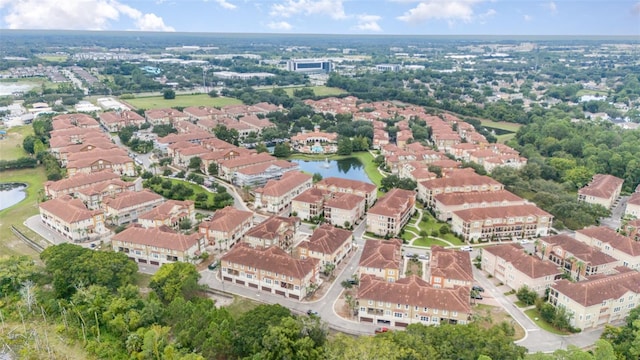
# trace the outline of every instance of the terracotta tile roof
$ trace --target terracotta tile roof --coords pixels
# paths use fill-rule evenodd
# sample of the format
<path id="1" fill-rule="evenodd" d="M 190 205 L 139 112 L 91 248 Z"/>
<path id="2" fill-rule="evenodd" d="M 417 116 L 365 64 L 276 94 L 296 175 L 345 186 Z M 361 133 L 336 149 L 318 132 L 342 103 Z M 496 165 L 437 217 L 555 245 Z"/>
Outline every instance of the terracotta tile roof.
<path id="1" fill-rule="evenodd" d="M 44 202 L 39 205 L 40 208 L 59 218 L 67 223 L 73 223 L 93 218 L 94 216 L 102 214 L 102 210 L 88 210 L 84 204 L 80 199 L 75 199 L 68 195 L 67 195 Z"/>
<path id="2" fill-rule="evenodd" d="M 551 287 L 560 293 L 570 298 L 583 306 L 587 307 L 603 303 L 606 300 L 616 300 L 624 296 L 629 292 L 640 293 L 640 272 L 634 271 L 629 269 L 619 274 L 604 276 L 595 276 L 588 280 L 574 283 L 567 280 L 561 280 Z"/>
<path id="3" fill-rule="evenodd" d="M 327 197 L 331 193 L 328 191 L 315 188 L 310 188 L 300 194 L 291 200 L 306 203 L 316 203 Z"/>
<path id="4" fill-rule="evenodd" d="M 164 198 L 160 195 L 145 189 L 145 190 L 137 192 L 135 191 L 125 191 L 116 195 L 116 196 L 103 199 L 103 204 L 108 207 L 115 209 L 124 209 L 132 207 L 137 205 L 141 205 L 152 202 L 161 202 Z"/>
<path id="5" fill-rule="evenodd" d="M 216 108 L 205 106 L 192 106 L 184 109 L 183 110 L 184 113 L 197 118 L 217 116 L 223 115 L 224 113 Z"/>
<path id="6" fill-rule="evenodd" d="M 113 191 L 118 189 L 122 189 L 135 188 L 136 184 L 133 182 L 127 182 L 122 180 L 118 178 L 97 183 L 88 186 L 81 189 L 77 190 L 77 193 L 83 194 L 89 196 L 94 195 L 98 195 L 106 192 Z"/>
<path id="7" fill-rule="evenodd" d="M 74 126 L 79 128 L 83 128 L 92 127 L 98 128 L 100 125 L 97 120 L 90 116 L 86 114 L 80 113 L 74 113 L 70 114 L 65 114 L 56 116 L 52 118 L 52 125 L 53 129 L 66 128 L 70 126 Z"/>
<path id="8" fill-rule="evenodd" d="M 234 145 L 224 141 L 217 138 L 209 138 L 211 139 L 206 139 L 202 141 L 202 145 L 212 150 L 237 149 L 238 147 Z"/>
<path id="9" fill-rule="evenodd" d="M 210 221 L 205 221 L 200 224 L 199 228 L 205 228 L 212 231 L 229 232 L 234 230 L 246 221 L 253 217 L 253 212 L 239 210 L 232 206 L 228 206 L 216 211 Z"/>
<path id="10" fill-rule="evenodd" d="M 359 267 L 364 267 L 380 269 L 399 269 L 401 261 L 401 252 L 402 240 L 394 238 L 389 240 L 366 240 L 359 263 Z"/>
<path id="11" fill-rule="evenodd" d="M 159 248 L 180 251 L 185 251 L 197 245 L 200 238 L 199 234 L 195 233 L 190 235 L 186 235 L 169 231 L 164 231 L 159 228 L 144 228 L 136 226 L 130 226 L 123 231 L 113 236 L 111 241 L 118 241 L 147 246 L 154 246 Z"/>
<path id="12" fill-rule="evenodd" d="M 109 170 L 87 174 L 79 174 L 70 178 L 62 179 L 58 181 L 48 181 L 44 184 L 46 188 L 58 192 L 85 187 L 102 182 L 116 179 L 120 179 L 120 176 Z"/>
<path id="13" fill-rule="evenodd" d="M 414 206 L 416 195 L 415 191 L 393 188 L 387 194 L 376 202 L 369 210 L 369 214 L 383 215 L 385 216 L 396 217 L 405 211 L 405 210 Z"/>
<path id="14" fill-rule="evenodd" d="M 490 187 L 497 186 L 501 188 L 505 187 L 501 183 L 487 176 L 479 175 L 472 171 L 455 172 L 456 176 L 440 178 L 421 182 L 420 184 L 429 189 L 464 187 L 469 186 L 479 186 L 486 185 Z"/>
<path id="15" fill-rule="evenodd" d="M 82 168 L 87 167 L 101 160 L 113 164 L 122 164 L 133 163 L 133 160 L 124 151 L 124 154 L 120 153 L 119 149 L 106 150 L 108 151 L 96 150 L 71 154 L 68 155 L 67 168 L 71 169 L 74 168 Z"/>
<path id="16" fill-rule="evenodd" d="M 323 179 L 317 183 L 316 182 L 316 187 L 322 187 L 329 188 L 335 186 L 336 188 L 349 189 L 367 192 L 368 193 L 374 192 L 377 189 L 375 185 L 370 183 L 354 180 L 335 177 L 329 177 Z"/>
<path id="17" fill-rule="evenodd" d="M 525 204 L 523 205 L 516 205 L 496 207 L 476 208 L 455 211 L 452 213 L 466 221 L 472 221 L 476 220 L 480 221 L 488 219 L 500 219 L 506 222 L 508 218 L 520 217 L 524 218 L 522 222 L 524 222 L 528 216 L 544 217 L 551 218 L 552 215 L 532 204 Z M 517 223 L 521 223 L 521 222 L 515 221 Z"/>
<path id="18" fill-rule="evenodd" d="M 634 192 L 629 198 L 627 202 L 629 204 L 636 205 L 640 205 L 640 192 Z"/>
<path id="19" fill-rule="evenodd" d="M 394 304 L 417 306 L 421 308 L 437 309 L 441 310 L 456 311 L 460 313 L 467 313 L 471 312 L 470 301 L 470 287 L 441 288 L 435 288 L 425 281 L 414 275 L 406 278 L 399 279 L 395 282 L 389 282 L 371 275 L 366 274 L 361 278 L 357 296 L 361 303 L 366 300 L 371 300 Z"/>
<path id="20" fill-rule="evenodd" d="M 327 254 L 332 254 L 338 250 L 344 243 L 352 238 L 352 232 L 348 230 L 339 229 L 326 222 L 315 229 L 311 237 L 298 245 L 298 247 L 307 249 L 318 253 Z"/>
<path id="21" fill-rule="evenodd" d="M 446 249 L 437 245 L 431 247 L 431 256 L 430 267 L 432 276 L 439 276 L 448 279 L 453 279 L 473 282 L 473 277 L 472 266 L 469 253 L 451 249 Z"/>
<path id="22" fill-rule="evenodd" d="M 362 203 L 365 201 L 365 198 L 354 194 L 346 193 L 341 193 L 337 192 L 339 193 L 334 193 L 332 198 L 327 199 L 324 204 L 324 207 L 341 209 L 346 210 L 351 210 L 358 207 Z"/>
<path id="23" fill-rule="evenodd" d="M 313 132 L 302 133 L 298 133 L 298 134 L 291 137 L 291 140 L 295 142 L 300 142 L 307 141 L 307 139 L 312 138 L 324 138 L 328 140 L 329 141 L 333 142 L 337 141 L 338 135 L 337 133 L 330 133 L 318 131 L 311 131 Z"/>
<path id="24" fill-rule="evenodd" d="M 172 133 L 164 137 L 158 138 L 158 142 L 164 144 L 171 144 L 179 142 L 186 142 L 201 141 L 206 139 L 210 139 L 215 137 L 212 133 L 198 129 L 192 130 L 186 133 L 182 133 L 178 134 Z"/>
<path id="25" fill-rule="evenodd" d="M 603 226 L 597 227 L 590 227 L 575 231 L 576 233 L 602 241 L 604 243 L 608 243 L 613 248 L 632 256 L 640 256 L 640 243 L 618 233 L 613 229 Z"/>
<path id="26" fill-rule="evenodd" d="M 307 174 L 299 171 L 288 171 L 278 180 L 270 180 L 261 188 L 254 189 L 256 193 L 260 193 L 264 196 L 280 197 L 307 182 L 311 183 L 312 175 Z"/>
<path id="27" fill-rule="evenodd" d="M 617 260 L 611 256 L 604 253 L 597 248 L 589 246 L 584 243 L 579 241 L 572 237 L 562 234 L 546 237 L 542 237 L 539 239 L 541 243 L 545 243 L 554 248 L 559 247 L 564 251 L 569 253 L 577 259 L 591 265 L 595 266 L 607 264 L 616 262 Z"/>
<path id="28" fill-rule="evenodd" d="M 500 190 L 496 191 L 470 192 L 460 193 L 462 192 L 454 193 L 442 193 L 434 196 L 435 200 L 445 205 L 453 205 L 474 204 L 487 203 L 518 202 L 524 203 L 525 200 L 506 190 Z"/>
<path id="29" fill-rule="evenodd" d="M 297 164 L 284 160 L 275 160 L 277 161 L 272 161 L 265 163 L 261 163 L 244 167 L 236 170 L 236 172 L 241 174 L 248 175 L 254 175 L 259 174 L 265 171 L 269 168 L 273 166 L 278 167 L 285 169 L 297 168 L 298 166 Z"/>
<path id="30" fill-rule="evenodd" d="M 303 279 L 310 273 L 314 272 L 320 261 L 314 258 L 296 259 L 291 256 L 284 251 L 275 246 L 267 248 L 251 248 L 247 243 L 239 243 L 223 256 L 221 260 L 225 262 L 253 267 L 259 270 L 270 271 L 281 275 L 290 276 L 296 279 Z"/>
<path id="31" fill-rule="evenodd" d="M 611 175 L 596 174 L 588 185 L 580 189 L 578 192 L 581 195 L 585 195 L 597 197 L 602 198 L 610 198 L 614 193 L 617 188 L 623 184 L 624 180 Z"/>
<path id="32" fill-rule="evenodd" d="M 252 165 L 263 163 L 272 162 L 276 161 L 278 159 L 273 156 L 267 153 L 259 153 L 261 154 L 256 154 L 249 156 L 220 161 L 220 166 L 226 167 L 230 169 Z"/>
<path id="33" fill-rule="evenodd" d="M 125 110 L 126 111 L 114 112 L 109 112 L 101 113 L 99 116 L 103 123 L 112 124 L 122 122 L 126 124 L 132 123 L 143 122 L 145 121 L 144 117 L 133 111 Z"/>
<path id="34" fill-rule="evenodd" d="M 514 268 L 531 278 L 535 279 L 547 276 L 554 276 L 562 273 L 558 266 L 549 261 L 544 261 L 535 256 L 527 255 L 519 244 L 503 244 L 499 245 L 484 247 L 482 250 L 505 260 L 507 262 L 512 264 Z"/>
<path id="35" fill-rule="evenodd" d="M 174 210 L 175 206 L 179 209 L 187 209 L 195 203 L 190 200 L 181 201 L 177 200 L 168 200 L 161 205 L 139 216 L 139 219 L 156 220 L 163 220 L 169 218 Z"/>
<path id="36" fill-rule="evenodd" d="M 271 216 L 262 222 L 256 225 L 244 235 L 248 237 L 253 237 L 261 239 L 267 239 L 272 240 L 278 238 L 279 233 L 282 229 L 282 225 L 293 229 L 300 220 L 298 217 L 289 217 Z"/>

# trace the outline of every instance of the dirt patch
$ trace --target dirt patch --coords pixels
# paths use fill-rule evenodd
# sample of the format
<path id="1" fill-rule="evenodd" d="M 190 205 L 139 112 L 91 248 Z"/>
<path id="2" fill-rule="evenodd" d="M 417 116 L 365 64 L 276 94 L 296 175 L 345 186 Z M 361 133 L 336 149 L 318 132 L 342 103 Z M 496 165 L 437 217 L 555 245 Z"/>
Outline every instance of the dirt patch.
<path id="1" fill-rule="evenodd" d="M 341 293 L 337 300 L 334 304 L 334 310 L 337 315 L 345 319 L 352 320 L 357 320 L 357 318 L 354 314 L 354 310 L 348 304 L 346 300 L 347 296 L 349 296 L 355 300 L 357 293 L 357 289 L 354 288 L 350 289 L 344 289 Z"/>
<path id="2" fill-rule="evenodd" d="M 513 326 L 514 330 L 513 340 L 517 340 L 522 339 L 525 335 L 525 330 L 501 307 L 481 304 L 474 307 L 472 314 L 475 322 L 484 328 L 489 328 L 502 322 L 505 322 Z"/>

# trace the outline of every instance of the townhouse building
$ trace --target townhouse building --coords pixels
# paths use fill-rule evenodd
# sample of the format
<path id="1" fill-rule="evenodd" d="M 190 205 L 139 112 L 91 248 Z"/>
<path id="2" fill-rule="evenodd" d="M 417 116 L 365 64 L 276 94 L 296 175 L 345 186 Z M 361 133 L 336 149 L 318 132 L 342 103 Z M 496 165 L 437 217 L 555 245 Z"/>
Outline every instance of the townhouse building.
<path id="1" fill-rule="evenodd" d="M 298 217 L 303 220 L 309 221 L 313 219 L 322 216 L 324 212 L 324 201 L 332 195 L 329 191 L 313 187 L 304 191 L 292 199 L 291 206 L 291 214 Z"/>
<path id="2" fill-rule="evenodd" d="M 553 306 L 565 308 L 571 316 L 570 321 L 571 325 L 582 330 L 599 327 L 624 320 L 640 301 L 640 272 L 619 267 L 620 273 L 613 275 L 597 275 L 588 280 L 574 283 L 567 280 L 561 280 L 552 286 L 549 295 L 549 301 Z"/>
<path id="3" fill-rule="evenodd" d="M 318 259 L 322 267 L 330 264 L 337 265 L 354 249 L 353 234 L 351 231 L 340 229 L 325 223 L 316 228 L 311 236 L 297 245 L 296 250 L 299 258 L 303 259 L 308 257 Z"/>
<path id="4" fill-rule="evenodd" d="M 271 216 L 262 222 L 256 225 L 245 234 L 243 241 L 253 247 L 262 247 L 264 248 L 273 246 L 278 247 L 286 251 L 292 250 L 295 235 L 300 224 L 300 219 L 296 217 L 287 217 Z"/>
<path id="5" fill-rule="evenodd" d="M 335 226 L 350 228 L 358 224 L 365 215 L 365 198 L 354 194 L 344 193 L 334 193 L 333 196 L 325 200 L 323 208 L 324 216 L 325 221 Z"/>
<path id="6" fill-rule="evenodd" d="M 112 142 L 109 138 L 100 136 L 101 137 L 92 137 L 85 140 L 81 143 L 64 146 L 58 148 L 51 152 L 58 161 L 61 167 L 67 167 L 70 154 L 85 153 L 95 150 L 104 151 L 116 150 L 115 151 L 121 150 L 117 145 Z"/>
<path id="7" fill-rule="evenodd" d="M 44 225 L 63 236 L 70 241 L 75 243 L 98 240 L 111 233 L 105 226 L 104 216 L 102 210 L 91 210 L 87 209 L 80 199 L 75 199 L 68 195 L 63 196 L 40 203 L 39 208 L 40 217 Z"/>
<path id="8" fill-rule="evenodd" d="M 52 119 L 52 128 L 55 130 L 71 128 L 92 129 L 99 129 L 100 127 L 99 122 L 89 115 L 81 113 L 70 113 L 54 116 Z"/>
<path id="9" fill-rule="evenodd" d="M 496 191 L 462 192 L 441 193 L 434 196 L 434 203 L 433 210 L 437 219 L 443 221 L 451 220 L 453 212 L 466 209 L 494 207 L 502 207 L 518 205 L 525 205 L 527 201 L 512 193 L 507 190 L 497 190 Z"/>
<path id="10" fill-rule="evenodd" d="M 377 201 L 377 187 L 370 183 L 355 180 L 333 177 L 329 177 L 321 180 L 314 185 L 318 189 L 330 191 L 332 193 L 351 193 L 365 198 L 367 208 L 370 208 Z"/>
<path id="11" fill-rule="evenodd" d="M 233 183 L 240 187 L 246 186 L 253 187 L 265 185 L 269 180 L 281 178 L 285 174 L 290 171 L 294 171 L 298 169 L 298 165 L 299 164 L 284 160 L 278 160 L 270 162 L 265 162 L 237 169 L 233 175 Z"/>
<path id="12" fill-rule="evenodd" d="M 366 223 L 366 230 L 379 236 L 397 236 L 412 216 L 415 208 L 416 192 L 407 190 L 395 188 L 391 190 L 372 207 L 368 211 Z"/>
<path id="13" fill-rule="evenodd" d="M 359 279 L 366 275 L 370 275 L 375 276 L 389 282 L 396 282 L 400 277 L 401 273 L 402 255 L 401 251 L 402 247 L 402 239 L 393 238 L 388 240 L 376 240 L 366 239 L 359 262 L 357 275 Z"/>
<path id="14" fill-rule="evenodd" d="M 177 200 L 167 200 L 167 201 L 149 211 L 138 216 L 138 223 L 144 228 L 153 228 L 165 226 L 171 228 L 177 228 L 182 220 L 187 220 L 193 224 L 195 224 L 195 209 L 194 202 L 190 200 L 181 201 Z"/>
<path id="15" fill-rule="evenodd" d="M 123 111 L 115 111 L 102 113 L 99 115 L 100 123 L 110 132 L 118 132 L 123 128 L 129 126 L 133 126 L 138 127 L 146 122 L 145 118 L 133 111 L 129 110 L 125 110 Z"/>
<path id="16" fill-rule="evenodd" d="M 216 108 L 205 106 L 190 106 L 192 107 L 187 107 L 183 109 L 183 113 L 189 116 L 191 120 L 198 120 L 198 121 L 207 119 L 211 119 L 213 120 L 227 116 L 222 111 Z"/>
<path id="17" fill-rule="evenodd" d="M 632 217 L 636 219 L 640 219 L 640 192 L 636 191 L 629 198 L 626 205 L 625 212 L 625 216 Z"/>
<path id="18" fill-rule="evenodd" d="M 289 215 L 291 211 L 291 203 L 293 199 L 304 191 L 312 187 L 312 176 L 298 171 L 289 171 L 282 175 L 281 179 L 275 180 L 270 180 L 262 187 L 254 190 L 255 197 L 254 202 L 256 209 L 261 209 L 269 213 L 276 214 L 282 214 Z"/>
<path id="19" fill-rule="evenodd" d="M 359 322 L 387 325 L 403 328 L 414 323 L 420 323 L 424 325 L 457 324 L 465 324 L 469 322 L 471 317 L 470 294 L 470 287 L 438 288 L 434 287 L 427 282 L 414 275 L 391 282 L 368 274 L 361 277 L 357 298 L 359 310 L 358 317 Z"/>
<path id="20" fill-rule="evenodd" d="M 526 254 L 521 246 L 518 244 L 511 243 L 484 247 L 482 253 L 482 269 L 512 289 L 517 290 L 526 285 L 540 296 L 543 296 L 547 288 L 548 288 L 561 278 L 563 272 L 556 264 L 549 261 L 544 261 L 537 257 Z"/>
<path id="21" fill-rule="evenodd" d="M 127 155 L 126 151 L 120 149 L 102 150 L 95 149 L 91 151 L 68 154 L 67 169 L 68 178 L 82 173 L 86 174 L 98 172 L 106 170 L 110 170 L 119 175 L 132 177 L 136 175 L 134 161 Z"/>
<path id="22" fill-rule="evenodd" d="M 553 216 L 532 204 L 501 207 L 477 208 L 456 211 L 452 212 L 451 228 L 454 233 L 459 235 L 466 241 L 513 240 L 534 238 L 540 236 L 547 236 L 550 232 L 552 226 Z"/>
<path id="23" fill-rule="evenodd" d="M 301 300 L 311 294 L 315 288 L 321 284 L 319 262 L 316 258 L 296 259 L 283 250 L 275 246 L 267 248 L 253 248 L 245 243 L 241 243 L 234 247 L 221 258 L 221 280 L 297 300 Z"/>
<path id="24" fill-rule="evenodd" d="M 177 262 L 193 262 L 201 253 L 204 248 L 204 240 L 196 233 L 188 235 L 177 233 L 167 228 L 145 228 L 137 226 L 130 226 L 112 237 L 111 241 L 112 247 L 115 252 L 121 252 L 127 255 L 131 259 L 139 263 L 159 266 L 170 263 Z"/>
<path id="25" fill-rule="evenodd" d="M 620 195 L 624 181 L 624 180 L 611 175 L 597 174 L 593 176 L 593 177 L 591 182 L 586 186 L 578 190 L 578 200 L 592 204 L 601 205 L 607 209 L 611 209 Z"/>
<path id="26" fill-rule="evenodd" d="M 232 206 L 228 206 L 216 211 L 210 220 L 201 222 L 199 226 L 199 231 L 209 245 L 213 245 L 216 249 L 226 250 L 235 245 L 253 225 L 253 213 L 249 211 L 242 211 Z"/>
<path id="27" fill-rule="evenodd" d="M 79 190 L 87 188 L 97 184 L 108 182 L 120 179 L 120 176 L 111 171 L 106 170 L 101 172 L 85 174 L 78 174 L 77 176 L 66 178 L 56 181 L 47 181 L 44 185 L 44 193 L 47 198 L 55 198 L 67 195 L 75 195 Z"/>
<path id="28" fill-rule="evenodd" d="M 600 274 L 610 274 L 618 271 L 614 270 L 621 265 L 620 261 L 596 248 L 579 241 L 574 238 L 564 234 L 561 234 L 552 236 L 539 238 L 536 242 L 536 253 L 543 259 L 547 259 L 553 262 L 559 266 L 574 279 L 578 281 Z"/>
<path id="29" fill-rule="evenodd" d="M 640 271 L 640 242 L 636 241 L 632 238 L 618 233 L 614 230 L 605 226 L 583 228 L 576 231 L 575 236 L 576 240 L 580 241 L 590 246 L 594 247 L 620 261 L 623 266 Z"/>
<path id="30" fill-rule="evenodd" d="M 472 171 L 456 171 L 454 176 L 449 176 L 421 182 L 417 183 L 418 197 L 427 206 L 433 208 L 435 204 L 435 196 L 439 194 L 459 193 L 470 192 L 491 192 L 500 190 L 504 190 L 504 185 L 493 179 L 487 176 L 480 175 Z"/>
<path id="31" fill-rule="evenodd" d="M 185 121 L 189 120 L 189 116 L 178 110 L 169 108 L 164 108 L 162 109 L 153 109 L 145 111 L 145 117 L 147 121 L 153 125 L 162 125 L 171 124 L 175 122 L 181 121 Z"/>
<path id="32" fill-rule="evenodd" d="M 103 208 L 102 207 L 104 199 L 108 197 L 113 197 L 124 192 L 134 192 L 142 190 L 142 182 L 140 178 L 132 182 L 124 181 L 119 178 L 102 182 L 77 190 L 73 195 L 78 198 L 91 210 Z"/>
<path id="33" fill-rule="evenodd" d="M 446 249 L 440 246 L 431 246 L 431 256 L 429 264 L 429 273 L 427 277 L 431 285 L 437 288 L 452 288 L 456 286 L 462 286 L 471 287 L 474 281 L 471 261 L 468 253 L 453 249 Z"/>
<path id="34" fill-rule="evenodd" d="M 138 221 L 137 220 L 139 215 L 145 213 L 162 204 L 165 200 L 162 196 L 146 189 L 142 191 L 127 191 L 121 192 L 111 197 L 104 198 L 102 202 L 102 207 L 107 222 L 113 225 L 118 226 Z"/>

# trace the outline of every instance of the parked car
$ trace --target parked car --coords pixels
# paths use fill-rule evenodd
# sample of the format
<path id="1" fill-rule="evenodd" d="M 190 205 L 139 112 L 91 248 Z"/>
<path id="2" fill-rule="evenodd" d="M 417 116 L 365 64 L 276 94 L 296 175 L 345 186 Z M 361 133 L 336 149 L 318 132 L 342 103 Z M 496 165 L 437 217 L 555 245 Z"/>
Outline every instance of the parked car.
<path id="1" fill-rule="evenodd" d="M 471 292 L 471 297 L 472 299 L 481 300 L 483 299 L 482 295 L 478 294 L 480 293 L 475 292 Z"/>
<path id="2" fill-rule="evenodd" d="M 464 246 L 460 248 L 461 251 L 465 251 L 470 252 L 474 249 L 470 246 Z"/>
<path id="3" fill-rule="evenodd" d="M 214 270 L 218 267 L 220 263 L 218 262 L 220 261 L 214 261 L 214 262 L 208 265 L 208 269 L 213 271 Z"/>
<path id="4" fill-rule="evenodd" d="M 420 254 L 418 257 L 419 259 L 424 260 L 428 260 L 428 256 L 425 254 Z"/>
<path id="5" fill-rule="evenodd" d="M 386 327 L 379 327 L 375 329 L 375 334 L 378 334 L 387 332 L 390 330 Z"/>
<path id="6" fill-rule="evenodd" d="M 486 291 L 482 287 L 478 285 L 474 285 L 472 288 L 472 290 L 474 290 L 478 292 L 482 292 Z"/>
<path id="7" fill-rule="evenodd" d="M 310 309 L 308 310 L 307 311 L 307 315 L 310 316 L 319 316 L 318 312 L 311 309 Z"/>
<path id="8" fill-rule="evenodd" d="M 531 241 L 527 239 L 524 239 L 519 242 L 524 245 L 525 244 L 527 244 Z"/>
<path id="9" fill-rule="evenodd" d="M 354 279 L 348 279 L 347 281 L 350 285 L 355 286 L 359 284 L 358 280 Z"/>
<path id="10" fill-rule="evenodd" d="M 413 258 L 414 256 L 414 254 L 410 252 L 406 252 L 408 253 L 405 253 L 405 257 L 408 258 Z"/>

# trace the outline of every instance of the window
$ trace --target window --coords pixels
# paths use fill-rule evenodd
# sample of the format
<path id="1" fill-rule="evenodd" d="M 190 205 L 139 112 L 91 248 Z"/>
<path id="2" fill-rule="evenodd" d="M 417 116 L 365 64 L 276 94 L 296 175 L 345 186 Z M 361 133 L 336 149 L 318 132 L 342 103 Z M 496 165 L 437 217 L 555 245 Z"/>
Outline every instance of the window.
<path id="1" fill-rule="evenodd" d="M 272 280 L 267 278 L 266 280 L 265 278 L 265 283 L 270 284 L 272 283 Z"/>
<path id="2" fill-rule="evenodd" d="M 432 317 L 432 323 L 438 323 L 438 318 L 436 317 Z"/>
<path id="3" fill-rule="evenodd" d="M 589 315 L 586 315 L 585 319 L 588 320 L 592 319 L 591 318 L 591 314 L 587 314 Z M 580 315 L 580 318 L 582 318 L 582 315 Z"/>
<path id="4" fill-rule="evenodd" d="M 450 314 L 454 317 L 455 317 L 459 314 L 458 313 L 457 311 L 452 311 L 452 314 Z"/>
<path id="5" fill-rule="evenodd" d="M 621 298 L 619 302 L 621 303 L 624 302 L 624 298 Z"/>
<path id="6" fill-rule="evenodd" d="M 366 310 L 366 308 L 365 307 L 361 307 L 360 310 L 360 312 L 365 312 Z"/>
<path id="7" fill-rule="evenodd" d="M 372 300 L 368 300 L 368 305 L 373 305 L 374 303 L 374 301 Z"/>
<path id="8" fill-rule="evenodd" d="M 443 310 L 442 313 L 443 315 L 447 315 L 448 313 L 448 311 L 447 310 Z"/>
<path id="9" fill-rule="evenodd" d="M 424 312 L 428 312 L 429 310 L 428 306 L 427 308 L 426 306 L 423 310 Z"/>
<path id="10" fill-rule="evenodd" d="M 294 290 L 300 290 L 300 287 L 297 285 L 295 285 L 294 288 Z"/>
<path id="11" fill-rule="evenodd" d="M 615 307 L 614 309 L 614 313 L 616 313 L 620 311 L 622 309 L 619 307 Z"/>
<path id="12" fill-rule="evenodd" d="M 401 309 L 402 305 L 401 307 L 401 304 L 397 304 L 396 308 L 397 306 L 397 309 Z"/>
<path id="13" fill-rule="evenodd" d="M 402 318 L 403 316 L 403 314 L 402 313 L 394 312 L 394 317 L 398 318 Z"/>
<path id="14" fill-rule="evenodd" d="M 420 321 L 427 322 L 429 322 L 429 317 L 427 316 L 421 316 L 420 319 Z"/>
<path id="15" fill-rule="evenodd" d="M 438 309 L 433 309 L 433 313 L 436 314 L 438 314 Z"/>

